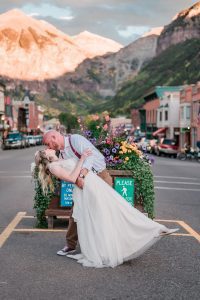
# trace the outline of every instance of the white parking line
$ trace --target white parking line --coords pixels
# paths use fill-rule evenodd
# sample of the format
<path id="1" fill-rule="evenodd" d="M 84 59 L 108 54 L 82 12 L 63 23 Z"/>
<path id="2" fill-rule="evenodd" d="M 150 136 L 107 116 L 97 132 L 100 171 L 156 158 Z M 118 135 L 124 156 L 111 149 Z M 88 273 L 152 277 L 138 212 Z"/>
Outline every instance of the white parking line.
<path id="1" fill-rule="evenodd" d="M 0 178 L 30 178 L 33 176 L 23 175 L 16 175 L 2 176 L 0 174 Z"/>
<path id="2" fill-rule="evenodd" d="M 29 173 L 30 175 L 30 171 L 21 171 L 15 170 L 17 171 L 12 170 L 14 171 L 0 171 L 0 173 L 4 173 L 6 174 L 9 173 L 7 174 L 12 173 Z"/>
<path id="3" fill-rule="evenodd" d="M 170 181 L 159 181 L 155 180 L 154 183 L 166 183 L 177 184 L 192 185 L 199 185 L 200 187 L 200 183 L 192 182 L 182 182 L 172 181 L 174 182 Z"/>
<path id="4" fill-rule="evenodd" d="M 168 176 L 162 176 L 154 175 L 154 178 L 168 178 L 173 179 L 171 178 L 178 179 L 193 180 L 200 180 L 200 178 L 196 178 L 192 177 L 193 178 L 189 177 L 182 177 Z"/>
<path id="5" fill-rule="evenodd" d="M 191 189 L 187 188 L 189 189 L 185 188 L 181 188 L 167 187 L 161 187 L 155 186 L 154 189 L 166 190 L 170 190 L 183 191 L 189 191 L 200 192 L 200 189 Z"/>

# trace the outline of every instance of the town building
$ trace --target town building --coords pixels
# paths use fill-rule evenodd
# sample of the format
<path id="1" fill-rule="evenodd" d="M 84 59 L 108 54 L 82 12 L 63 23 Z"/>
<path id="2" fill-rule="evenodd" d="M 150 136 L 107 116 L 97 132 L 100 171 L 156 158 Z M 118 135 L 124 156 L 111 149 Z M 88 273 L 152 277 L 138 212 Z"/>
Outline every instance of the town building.
<path id="1" fill-rule="evenodd" d="M 192 91 L 192 106 L 191 125 L 191 143 L 192 147 L 196 148 L 196 147 L 200 148 L 200 81 L 195 85 L 193 86 Z"/>
<path id="2" fill-rule="evenodd" d="M 181 90 L 180 95 L 180 129 L 181 133 L 180 138 L 180 145 L 183 149 L 184 145 L 187 145 L 191 146 L 194 148 L 198 147 L 197 146 L 197 142 L 200 142 L 200 82 L 196 82 L 198 83 L 186 86 Z"/>
<path id="3" fill-rule="evenodd" d="M 0 131 L 4 130 L 3 129 L 5 117 L 5 98 L 4 100 L 5 94 L 5 86 L 1 81 L 0 83 Z"/>
<path id="4" fill-rule="evenodd" d="M 178 141 L 179 131 L 179 119 L 180 91 L 181 87 L 177 86 L 158 86 L 150 92 L 144 97 L 145 103 L 140 110 L 141 130 L 146 132 L 147 138 L 158 137 L 162 137 L 164 136 L 170 138 L 176 138 Z"/>
<path id="5" fill-rule="evenodd" d="M 191 145 L 191 114 L 192 94 L 192 85 L 187 85 L 189 86 L 185 86 L 180 92 L 180 148 L 184 148 L 184 145 Z"/>

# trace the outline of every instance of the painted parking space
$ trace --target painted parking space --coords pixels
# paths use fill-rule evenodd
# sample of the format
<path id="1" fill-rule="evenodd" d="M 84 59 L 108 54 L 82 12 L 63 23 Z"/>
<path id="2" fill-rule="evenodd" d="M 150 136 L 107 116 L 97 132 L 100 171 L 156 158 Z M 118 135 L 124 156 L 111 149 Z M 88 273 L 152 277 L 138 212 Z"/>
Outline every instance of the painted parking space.
<path id="1" fill-rule="evenodd" d="M 61 232 L 66 232 L 66 229 L 49 229 L 29 228 L 16 228 L 23 219 L 33 219 L 36 217 L 32 216 L 26 215 L 26 212 L 18 212 L 11 222 L 9 224 L 3 231 L 0 235 L 0 249 L 8 239 L 12 233 L 19 232 L 43 232 L 45 233 L 52 232 L 56 233 Z M 189 237 L 193 238 L 199 242 L 200 244 L 200 234 L 196 231 L 188 224 L 182 220 L 177 220 L 159 219 L 155 219 L 155 221 L 162 223 L 172 223 L 184 230 L 187 233 L 174 233 L 169 236 L 185 237 Z"/>

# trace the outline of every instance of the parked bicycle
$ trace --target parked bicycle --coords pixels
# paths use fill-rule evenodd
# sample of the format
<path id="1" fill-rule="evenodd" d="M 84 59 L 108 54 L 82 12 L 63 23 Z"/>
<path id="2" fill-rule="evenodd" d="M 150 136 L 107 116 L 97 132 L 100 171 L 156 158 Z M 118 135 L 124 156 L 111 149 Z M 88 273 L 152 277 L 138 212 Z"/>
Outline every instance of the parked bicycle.
<path id="1" fill-rule="evenodd" d="M 177 157 L 178 157 L 178 159 L 182 161 L 189 160 L 195 160 L 199 162 L 200 164 L 200 152 L 199 150 L 195 150 L 195 149 L 189 146 L 185 146 L 183 150 L 179 153 Z"/>

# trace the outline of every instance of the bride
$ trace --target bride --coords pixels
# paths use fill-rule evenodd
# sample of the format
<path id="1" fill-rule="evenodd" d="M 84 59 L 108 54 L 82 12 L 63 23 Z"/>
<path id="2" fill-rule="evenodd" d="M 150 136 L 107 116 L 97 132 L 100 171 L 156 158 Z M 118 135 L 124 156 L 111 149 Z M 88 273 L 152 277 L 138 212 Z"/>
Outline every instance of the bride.
<path id="1" fill-rule="evenodd" d="M 179 229 L 169 229 L 163 225 L 155 222 L 150 219 L 133 207 L 127 202 L 112 188 L 99 177 L 90 170 L 85 178 L 83 189 L 75 185 L 73 192 L 74 209 L 73 210 L 73 217 L 77 223 L 78 235 L 81 250 L 81 254 L 71 255 L 66 256 L 75 259 L 84 266 L 100 268 L 103 267 L 115 267 L 128 260 L 135 258 L 143 253 L 164 235 L 173 233 Z M 35 160 L 39 170 L 39 177 L 44 193 L 53 188 L 51 174 L 62 180 L 75 183 L 82 168 L 83 163 L 87 157 L 91 155 L 91 150 L 85 150 L 78 162 L 72 158 L 65 160 L 58 159 L 54 150 L 48 149 L 37 151 L 35 155 Z"/>

